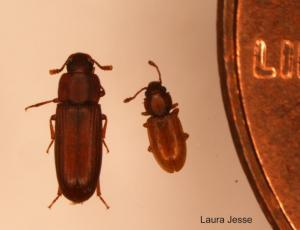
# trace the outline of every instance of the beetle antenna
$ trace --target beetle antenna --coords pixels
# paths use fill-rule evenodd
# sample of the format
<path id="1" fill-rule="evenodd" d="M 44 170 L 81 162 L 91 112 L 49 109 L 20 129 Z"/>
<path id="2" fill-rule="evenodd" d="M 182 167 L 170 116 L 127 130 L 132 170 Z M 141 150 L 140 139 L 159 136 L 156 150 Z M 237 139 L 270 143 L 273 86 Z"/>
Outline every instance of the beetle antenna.
<path id="1" fill-rule="evenodd" d="M 64 68 L 69 60 L 69 57 L 65 62 L 61 68 L 57 69 L 50 69 L 49 71 L 50 75 L 52 75 L 60 73 Z"/>
<path id="2" fill-rule="evenodd" d="M 133 96 L 125 99 L 124 100 L 124 101 L 122 102 L 127 103 L 134 99 L 138 94 L 142 92 L 142 91 L 147 89 L 147 87 L 145 87 L 141 89 Z"/>
<path id="3" fill-rule="evenodd" d="M 94 62 L 100 69 L 105 70 L 112 70 L 113 68 L 113 66 L 112 65 L 108 65 L 104 66 L 100 65 L 97 61 L 93 60 Z"/>
<path id="4" fill-rule="evenodd" d="M 152 61 L 150 60 L 149 59 L 148 64 L 149 64 L 155 67 L 158 73 L 159 77 L 159 82 L 162 83 L 161 74 L 161 73 L 158 66 Z"/>

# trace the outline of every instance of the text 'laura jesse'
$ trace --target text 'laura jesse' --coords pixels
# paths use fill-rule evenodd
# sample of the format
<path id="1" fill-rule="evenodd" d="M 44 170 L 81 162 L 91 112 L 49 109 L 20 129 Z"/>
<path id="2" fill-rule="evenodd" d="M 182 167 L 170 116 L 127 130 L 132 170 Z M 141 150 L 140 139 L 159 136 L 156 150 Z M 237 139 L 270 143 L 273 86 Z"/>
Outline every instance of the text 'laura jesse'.
<path id="1" fill-rule="evenodd" d="M 226 217 L 217 217 L 209 216 L 211 217 L 200 216 L 200 223 L 207 224 L 249 224 L 253 223 L 253 221 L 252 217 L 241 217 L 231 216 L 224 218 Z"/>

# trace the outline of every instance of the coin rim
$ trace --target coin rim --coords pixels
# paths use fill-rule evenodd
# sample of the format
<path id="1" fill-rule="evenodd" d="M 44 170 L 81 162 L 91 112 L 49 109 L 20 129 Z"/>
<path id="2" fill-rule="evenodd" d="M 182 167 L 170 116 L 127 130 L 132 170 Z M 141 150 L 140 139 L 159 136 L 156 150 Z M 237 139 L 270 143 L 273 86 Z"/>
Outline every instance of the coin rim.
<path id="1" fill-rule="evenodd" d="M 245 113 L 242 102 L 240 86 L 238 76 L 237 56 L 236 47 L 237 17 L 238 4 L 239 0 L 218 0 L 217 18 L 217 42 L 218 62 L 220 79 L 223 101 L 233 140 L 242 166 L 258 202 L 270 224 L 271 224 L 274 229 L 293 229 L 293 225 L 288 220 L 270 186 L 263 171 L 255 150 L 246 120 Z"/>

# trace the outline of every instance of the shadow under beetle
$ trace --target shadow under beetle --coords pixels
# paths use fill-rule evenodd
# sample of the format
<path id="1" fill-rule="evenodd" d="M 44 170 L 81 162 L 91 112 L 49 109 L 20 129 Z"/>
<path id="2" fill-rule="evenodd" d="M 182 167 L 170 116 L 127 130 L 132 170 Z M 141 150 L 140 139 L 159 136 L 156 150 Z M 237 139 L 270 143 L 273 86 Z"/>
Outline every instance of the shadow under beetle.
<path id="1" fill-rule="evenodd" d="M 54 141 L 55 143 L 55 157 L 56 173 L 59 187 L 57 195 L 48 207 L 51 208 L 61 195 L 75 203 L 80 203 L 89 199 L 96 190 L 96 193 L 107 208 L 109 207 L 101 195 L 99 178 L 100 174 L 102 159 L 102 143 L 108 149 L 104 141 L 107 124 L 107 117 L 101 111 L 101 107 L 98 103 L 101 97 L 105 96 L 105 90 L 101 85 L 98 77 L 94 72 L 94 63 L 103 70 L 112 70 L 112 66 L 102 66 L 89 55 L 82 53 L 76 53 L 69 56 L 63 66 L 59 69 L 50 70 L 50 74 L 56 74 L 61 72 L 66 65 L 68 71 L 62 75 L 59 82 L 58 93 L 58 97 L 52 100 L 47 101 L 28 106 L 25 110 L 52 102 L 57 103 L 56 113 L 50 117 L 50 123 L 51 141 L 47 149 L 47 154 Z M 55 121 L 55 130 L 52 122 Z M 102 127 L 102 121 L 104 121 L 104 125 Z"/>
<path id="2" fill-rule="evenodd" d="M 145 90 L 144 106 L 146 111 L 141 114 L 144 115 L 150 115 L 147 121 L 144 125 L 147 129 L 150 145 L 148 151 L 152 152 L 159 165 L 166 171 L 170 173 L 181 170 L 184 165 L 186 158 L 186 140 L 189 135 L 183 131 L 181 123 L 178 117 L 179 108 L 175 108 L 179 105 L 177 103 L 173 104 L 171 97 L 164 86 L 162 86 L 161 74 L 159 68 L 153 61 L 149 61 L 148 63 L 156 68 L 159 76 L 159 81 L 154 81 L 149 83 L 148 86 L 141 89 L 132 97 L 127 98 L 123 101 L 126 103 L 132 100 L 140 93 Z"/>

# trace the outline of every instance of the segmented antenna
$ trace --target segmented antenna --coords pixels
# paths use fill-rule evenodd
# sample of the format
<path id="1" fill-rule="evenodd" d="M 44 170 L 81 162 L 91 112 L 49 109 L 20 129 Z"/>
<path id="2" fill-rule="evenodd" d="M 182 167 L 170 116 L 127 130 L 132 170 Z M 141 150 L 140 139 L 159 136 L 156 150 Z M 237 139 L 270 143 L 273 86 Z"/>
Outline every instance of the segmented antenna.
<path id="1" fill-rule="evenodd" d="M 141 89 L 133 96 L 125 99 L 124 100 L 124 101 L 122 102 L 127 103 L 134 99 L 138 94 L 142 92 L 142 91 L 147 89 L 147 87 L 145 87 Z"/>
<path id="2" fill-rule="evenodd" d="M 161 73 L 158 66 L 152 61 L 150 59 L 148 62 L 150 65 L 155 67 L 158 73 L 159 77 L 159 82 L 162 83 L 161 74 Z"/>
<path id="3" fill-rule="evenodd" d="M 69 61 L 69 57 L 65 62 L 61 68 L 57 69 L 50 69 L 49 71 L 50 75 L 52 75 L 60 73 L 64 68 L 68 62 Z"/>
<path id="4" fill-rule="evenodd" d="M 136 96 L 144 90 L 147 90 L 147 87 L 145 87 L 141 89 L 133 96 L 125 99 L 124 100 L 124 101 L 122 102 L 127 103 L 129 102 L 135 98 L 136 98 Z M 158 66 L 152 61 L 150 60 L 148 61 L 149 65 L 150 65 L 155 67 L 158 73 L 159 77 L 159 82 L 162 83 L 161 74 L 161 73 Z"/>
<path id="5" fill-rule="evenodd" d="M 109 71 L 113 69 L 113 66 L 112 65 L 108 65 L 104 66 L 100 65 L 98 62 L 93 59 L 92 59 L 95 64 L 101 69 L 104 70 Z"/>
<path id="6" fill-rule="evenodd" d="M 53 69 L 49 70 L 50 75 L 52 75 L 60 73 L 68 63 L 73 55 L 71 55 L 65 62 L 61 68 L 57 69 Z M 93 63 L 97 65 L 100 69 L 105 70 L 111 70 L 114 68 L 111 65 L 103 66 L 98 63 L 98 62 L 93 59 L 92 58 Z"/>

